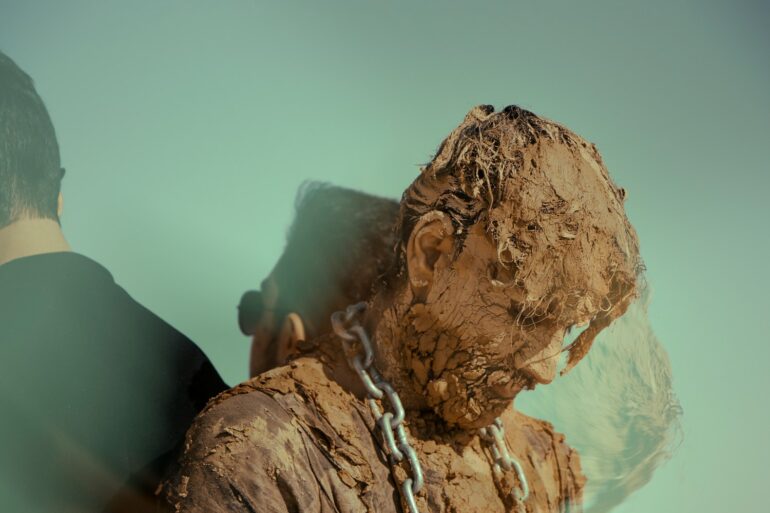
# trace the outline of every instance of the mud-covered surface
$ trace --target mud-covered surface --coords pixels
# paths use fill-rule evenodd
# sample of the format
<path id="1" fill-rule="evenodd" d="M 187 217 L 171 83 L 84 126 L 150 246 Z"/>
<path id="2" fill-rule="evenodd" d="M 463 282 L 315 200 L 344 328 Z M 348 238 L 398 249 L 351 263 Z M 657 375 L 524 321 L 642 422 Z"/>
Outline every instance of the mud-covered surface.
<path id="1" fill-rule="evenodd" d="M 522 465 L 532 491 L 525 508 L 531 512 L 579 511 L 583 483 L 578 457 L 549 424 L 515 413 L 511 404 L 520 390 L 554 380 L 562 342 L 571 328 L 587 326 L 569 349 L 569 369 L 585 355 L 597 334 L 625 312 L 636 293 L 641 264 L 636 236 L 623 211 L 624 191 L 613 184 L 595 147 L 564 127 L 513 106 L 495 114 L 489 106 L 475 107 L 441 145 L 437 155 L 404 193 L 395 230 L 394 264 L 378 282 L 364 312 L 355 320 L 374 343 L 374 366 L 398 393 L 404 405 L 410 440 L 424 468 L 426 484 L 417 501 L 422 512 L 492 513 L 516 510 L 509 492 L 519 485 L 514 471 L 496 476 L 488 446 L 480 441 L 477 430 L 502 417 L 510 450 Z M 348 512 L 359 511 L 396 512 L 400 506 L 398 487 L 408 476 L 406 467 L 388 465 L 357 375 L 349 369 L 345 351 L 327 334 L 308 343 L 306 357 L 250 381 L 216 400 L 190 430 L 181 472 L 168 484 L 170 502 L 180 511 Z"/>
<path id="2" fill-rule="evenodd" d="M 520 321 L 526 321 L 529 315 L 546 309 L 554 317 L 593 316 L 599 311 L 608 309 L 634 290 L 634 282 L 641 265 L 636 235 L 625 215 L 623 204 L 626 192 L 612 181 L 596 147 L 564 126 L 514 106 L 495 113 L 490 105 L 471 109 L 463 121 L 444 141 L 433 159 L 406 193 L 402 203 L 401 222 L 407 226 L 420 216 L 431 210 L 444 212 L 452 218 L 457 229 L 456 246 L 461 249 L 470 225 L 481 224 L 494 241 L 499 263 L 508 271 L 500 281 L 510 280 L 521 289 Z"/>
<path id="3" fill-rule="evenodd" d="M 442 144 L 437 154 L 405 193 L 397 226 L 401 239 L 394 273 L 388 276 L 383 290 L 374 300 L 367 326 L 378 341 L 378 357 L 387 376 L 414 407 L 427 404 L 449 424 L 474 429 L 490 423 L 521 389 L 550 382 L 555 376 L 563 339 L 569 330 L 588 325 L 569 350 L 568 370 L 585 355 L 597 334 L 623 313 L 636 295 L 638 275 L 642 268 L 637 238 L 623 210 L 625 191 L 614 184 L 595 146 L 561 125 L 513 106 L 496 113 L 488 106 L 474 108 Z M 448 254 L 435 257 L 435 272 L 426 279 L 415 280 L 414 271 L 419 254 L 417 238 L 426 236 L 452 243 Z M 436 243 L 437 253 L 446 247 Z"/>
<path id="4" fill-rule="evenodd" d="M 404 511 L 371 416 L 365 403 L 330 380 L 323 365 L 315 358 L 301 358 L 288 366 L 273 370 L 215 398 L 189 431 L 179 473 L 165 484 L 165 491 L 174 512 L 367 512 L 394 513 Z M 490 513 L 515 511 L 506 491 L 517 481 L 512 471 L 502 482 L 493 477 L 491 457 L 475 433 L 446 431 L 442 422 L 425 417 L 406 426 L 425 472 L 425 486 L 416 498 L 423 512 Z M 583 484 L 578 457 L 548 423 L 532 419 L 508 409 L 504 417 L 508 446 L 524 467 L 532 491 L 526 507 L 528 512 L 566 512 L 566 500 L 578 505 Z M 398 467 L 395 472 L 400 480 L 404 470 Z M 581 511 L 575 505 L 570 511 Z"/>

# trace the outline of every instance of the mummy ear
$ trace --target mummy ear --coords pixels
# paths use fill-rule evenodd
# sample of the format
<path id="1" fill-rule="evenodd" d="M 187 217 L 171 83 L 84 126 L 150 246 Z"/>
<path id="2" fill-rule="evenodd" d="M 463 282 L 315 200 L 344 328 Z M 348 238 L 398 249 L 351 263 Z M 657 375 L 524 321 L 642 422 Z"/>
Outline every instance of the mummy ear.
<path id="1" fill-rule="evenodd" d="M 411 233 L 408 241 L 406 251 L 407 269 L 410 284 L 416 297 L 423 296 L 433 283 L 436 269 L 438 265 L 448 265 L 448 260 L 454 244 L 454 236 L 451 221 L 445 214 L 439 211 L 431 211 L 424 215 L 418 220 Z"/>

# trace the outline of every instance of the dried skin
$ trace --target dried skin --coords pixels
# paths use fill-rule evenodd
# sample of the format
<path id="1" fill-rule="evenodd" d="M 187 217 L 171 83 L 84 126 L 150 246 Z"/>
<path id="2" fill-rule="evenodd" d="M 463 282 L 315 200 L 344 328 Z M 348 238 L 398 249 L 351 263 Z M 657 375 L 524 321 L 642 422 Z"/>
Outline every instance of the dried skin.
<path id="1" fill-rule="evenodd" d="M 400 511 L 389 465 L 385 462 L 372 417 L 364 403 L 325 376 L 328 371 L 317 359 L 304 358 L 252 380 L 216 398 L 196 420 L 189 433 L 179 472 L 164 485 L 169 502 L 176 512 L 265 512 L 342 513 L 363 512 L 396 513 Z M 513 510 L 507 494 L 508 485 L 515 484 L 515 476 L 506 474 L 501 481 L 493 478 L 490 456 L 475 435 L 445 430 L 439 418 L 421 417 L 406 426 L 425 471 L 426 485 L 417 498 L 421 511 L 440 513 L 500 513 Z M 526 511 L 542 513 L 563 511 L 566 501 L 578 505 L 583 485 L 578 458 L 550 425 L 509 410 L 504 415 L 509 446 L 525 468 L 532 492 Z M 401 466 L 393 469 L 399 481 L 407 475 Z"/>
<path id="2" fill-rule="evenodd" d="M 577 457 L 549 425 L 513 412 L 511 402 L 521 388 L 552 379 L 561 341 L 570 326 L 591 323 L 572 348 L 570 364 L 578 362 L 597 333 L 627 309 L 640 267 L 637 238 L 622 209 L 623 191 L 612 183 L 595 148 L 565 128 L 515 107 L 496 114 L 487 108 L 478 108 L 444 141 L 436 157 L 404 194 L 398 225 L 399 240 L 396 265 L 372 299 L 364 323 L 376 342 L 376 366 L 398 391 L 408 411 L 407 426 L 426 475 L 426 487 L 417 500 L 423 512 L 493 512 L 514 511 L 508 492 L 515 483 L 515 475 L 493 476 L 491 457 L 473 431 L 502 415 L 511 452 L 521 461 L 533 492 L 526 508 L 528 512 L 578 511 L 583 482 Z M 387 467 L 372 417 L 353 384 L 322 363 L 335 360 L 316 355 L 269 373 L 219 398 L 192 428 L 180 475 L 170 482 L 170 499 L 178 511 L 378 511 L 397 512 L 391 472 L 399 484 L 406 476 L 404 467 Z M 432 279 L 409 281 L 407 243 L 412 229 L 419 220 L 441 223 L 449 217 L 455 253 L 438 257 Z"/>
<path id="3" fill-rule="evenodd" d="M 412 387 L 447 423 L 474 429 L 492 421 L 522 388 L 553 380 L 562 341 L 570 327 L 590 324 L 569 349 L 568 371 L 587 353 L 595 336 L 624 312 L 636 294 L 636 278 L 642 268 L 636 235 L 623 210 L 624 191 L 613 183 L 595 147 L 563 126 L 512 106 L 497 114 L 487 107 L 473 109 L 462 124 L 443 142 L 436 156 L 404 194 L 399 222 L 401 241 L 395 274 L 385 284 L 396 291 L 376 331 L 386 346 L 379 352 L 386 368 L 408 368 Z M 446 266 L 439 263 L 425 299 L 409 294 L 407 239 L 417 222 L 449 217 L 455 250 Z M 401 379 L 393 371 L 388 376 L 397 382 Z"/>
<path id="4" fill-rule="evenodd" d="M 601 315 L 611 320 L 621 315 L 636 290 L 636 277 L 642 267 L 636 235 L 623 210 L 625 191 L 614 184 L 595 146 L 563 126 L 513 106 L 495 114 L 488 105 L 472 109 L 461 125 L 446 138 L 435 157 L 404 195 L 399 223 L 404 234 L 422 214 L 437 210 L 451 215 L 458 232 L 458 250 L 462 247 L 469 225 L 482 224 L 496 245 L 499 283 L 518 288 L 517 322 L 527 324 L 548 316 L 555 317 L 570 325 Z M 571 361 L 578 362 L 593 337 L 588 333 L 576 347 Z M 402 253 L 400 273 L 405 273 Z"/>

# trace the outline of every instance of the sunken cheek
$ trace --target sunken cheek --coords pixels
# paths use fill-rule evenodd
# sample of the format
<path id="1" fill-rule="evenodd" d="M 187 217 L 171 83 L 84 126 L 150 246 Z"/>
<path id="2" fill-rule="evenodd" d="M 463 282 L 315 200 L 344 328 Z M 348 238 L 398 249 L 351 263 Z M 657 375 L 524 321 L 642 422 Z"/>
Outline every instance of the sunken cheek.
<path id="1" fill-rule="evenodd" d="M 455 331 L 460 337 L 459 344 L 463 346 L 470 344 L 474 345 L 483 340 L 490 350 L 496 353 L 512 353 L 511 346 L 518 343 L 517 337 L 511 338 L 514 327 L 514 320 L 510 312 L 511 299 L 504 288 L 495 287 L 487 275 L 487 270 L 492 263 L 493 254 L 475 255 L 464 251 L 450 267 L 441 272 L 428 300 L 438 317 L 443 320 L 441 328 Z"/>
<path id="2" fill-rule="evenodd" d="M 486 359 L 490 365 L 502 369 L 513 368 L 515 352 L 523 346 L 523 340 L 517 333 L 514 322 L 505 306 L 509 301 L 504 294 L 494 291 L 475 289 L 474 294 L 464 298 L 466 302 L 467 311 L 477 313 L 465 318 L 465 325 L 461 329 L 464 349 Z"/>

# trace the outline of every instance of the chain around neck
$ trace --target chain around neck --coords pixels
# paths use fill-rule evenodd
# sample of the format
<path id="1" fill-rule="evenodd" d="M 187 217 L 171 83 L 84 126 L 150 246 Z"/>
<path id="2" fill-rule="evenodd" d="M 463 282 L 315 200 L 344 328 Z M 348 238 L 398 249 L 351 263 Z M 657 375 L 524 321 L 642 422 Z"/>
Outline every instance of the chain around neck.
<path id="1" fill-rule="evenodd" d="M 341 340 L 349 366 L 357 373 L 369 396 L 367 402 L 374 417 L 376 425 L 380 431 L 387 451 L 387 456 L 392 466 L 408 462 L 411 472 L 399 487 L 410 513 L 420 513 L 414 496 L 422 489 L 424 483 L 422 467 L 416 452 L 409 442 L 404 425 L 405 412 L 398 393 L 380 374 L 374 365 L 374 352 L 371 340 L 357 318 L 366 308 L 366 303 L 361 302 L 349 306 L 345 311 L 335 312 L 331 317 L 332 326 L 335 333 Z M 524 503 L 529 495 L 529 486 L 521 465 L 508 451 L 502 420 L 497 418 L 494 423 L 478 431 L 481 440 L 486 442 L 493 459 L 493 475 L 500 480 L 504 470 L 515 470 L 518 484 L 509 493 L 513 499 L 518 513 L 525 513 Z M 377 401 L 386 397 L 393 411 L 383 411 Z"/>

